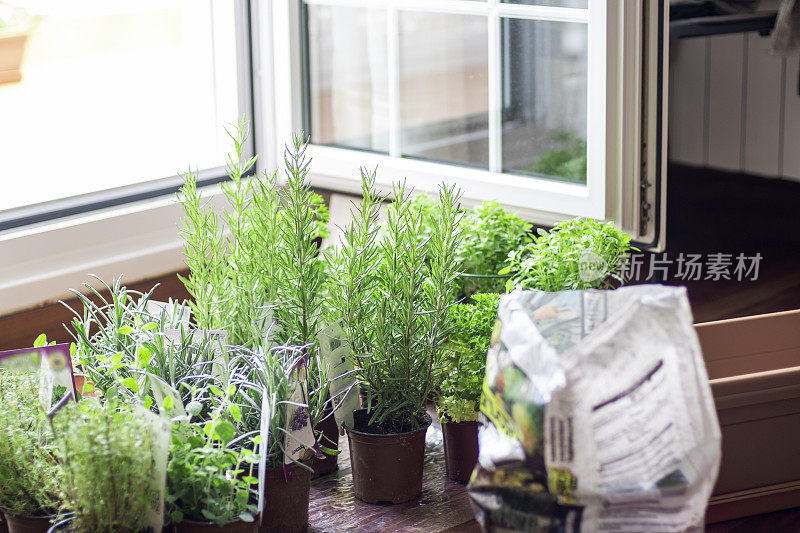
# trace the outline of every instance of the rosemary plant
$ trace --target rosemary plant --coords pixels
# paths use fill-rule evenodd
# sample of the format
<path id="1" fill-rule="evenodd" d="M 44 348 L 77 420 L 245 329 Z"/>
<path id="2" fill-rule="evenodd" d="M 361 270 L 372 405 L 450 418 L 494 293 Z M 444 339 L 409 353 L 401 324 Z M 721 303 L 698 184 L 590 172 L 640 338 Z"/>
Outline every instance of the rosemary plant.
<path id="1" fill-rule="evenodd" d="M 345 231 L 341 251 L 330 255 L 329 262 L 337 278 L 329 284 L 329 295 L 350 342 L 361 380 L 368 394 L 369 425 L 376 431 L 400 431 L 419 428 L 425 404 L 434 387 L 451 324 L 447 309 L 454 303 L 457 270 L 456 253 L 460 241 L 458 201 L 460 195 L 451 187 L 441 186 L 428 238 L 422 241 L 417 237 L 424 230 L 426 216 L 418 203 L 411 203 L 404 185 L 395 185 L 386 223 L 377 241 L 376 212 L 379 199 L 373 191 L 375 175 L 362 170 L 363 198 L 361 208 Z"/>

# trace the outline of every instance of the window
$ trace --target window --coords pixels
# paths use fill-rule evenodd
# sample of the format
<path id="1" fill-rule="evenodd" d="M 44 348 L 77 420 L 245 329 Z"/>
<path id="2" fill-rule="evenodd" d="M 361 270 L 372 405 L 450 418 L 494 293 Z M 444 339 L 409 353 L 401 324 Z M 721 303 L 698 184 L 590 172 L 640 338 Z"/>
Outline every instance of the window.
<path id="1" fill-rule="evenodd" d="M 250 68 L 247 50 L 237 46 L 237 23 L 247 35 L 247 26 L 232 2 L 179 0 L 131 2 L 111 1 L 64 2 L 45 0 L 31 4 L 20 27 L 24 27 L 28 38 L 19 82 L 0 84 L 0 106 L 3 110 L 0 144 L 4 149 L 0 167 L 5 192 L 0 198 L 0 229 L 87 210 L 99 202 L 109 205 L 174 189 L 179 181 L 175 176 L 191 167 L 203 170 L 206 181 L 223 176 L 224 157 L 229 146 L 224 127 L 252 109 L 247 75 Z"/>
<path id="2" fill-rule="evenodd" d="M 466 204 L 494 197 L 539 223 L 548 224 L 573 215 L 615 220 L 644 243 L 657 244 L 662 135 L 663 5 L 655 1 L 638 2 L 571 0 L 285 0 L 275 3 L 272 20 L 276 51 L 301 49 L 303 53 L 276 59 L 276 128 L 276 139 L 301 128 L 311 135 L 312 182 L 323 188 L 357 192 L 358 166 L 377 167 L 381 186 L 402 178 L 419 190 L 434 191 L 441 180 L 454 181 L 463 189 Z"/>

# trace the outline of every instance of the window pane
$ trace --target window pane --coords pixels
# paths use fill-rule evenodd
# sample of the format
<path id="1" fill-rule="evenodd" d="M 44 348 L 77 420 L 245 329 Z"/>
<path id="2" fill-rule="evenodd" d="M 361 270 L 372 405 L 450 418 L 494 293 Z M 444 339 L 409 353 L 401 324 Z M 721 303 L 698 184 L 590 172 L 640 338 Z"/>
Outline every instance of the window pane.
<path id="1" fill-rule="evenodd" d="M 123 2 L 63 2 L 56 0 L 42 0 L 31 4 L 29 13 L 18 12 L 16 29 L 28 36 L 26 51 L 21 64 L 21 79 L 0 84 L 0 148 L 0 174 L 4 185 L 11 184 L 11 193 L 0 194 L 0 211 L 12 208 L 173 176 L 191 167 L 210 168 L 224 165 L 224 155 L 230 144 L 223 127 L 238 120 L 240 114 L 237 81 L 237 64 L 234 4 L 226 2 L 201 3 L 190 0 Z"/>
<path id="2" fill-rule="evenodd" d="M 401 139 L 403 154 L 451 162 L 488 166 L 488 84 L 487 19 L 481 16 L 401 12 L 399 20 L 400 26 L 400 107 L 402 134 Z"/>
<path id="3" fill-rule="evenodd" d="M 384 10 L 308 5 L 308 33 L 310 113 L 312 142 L 384 152 L 388 151 L 388 131 L 389 123 L 386 15 Z"/>
<path id="4" fill-rule="evenodd" d="M 587 25 L 578 23 L 555 22 L 515 19 L 504 19 L 502 23 L 503 39 L 503 166 L 507 170 L 541 175 L 586 183 L 587 82 Z"/>
<path id="5" fill-rule="evenodd" d="M 557 7 L 578 8 L 588 9 L 588 0 L 502 0 L 503 3 L 532 5 Z"/>

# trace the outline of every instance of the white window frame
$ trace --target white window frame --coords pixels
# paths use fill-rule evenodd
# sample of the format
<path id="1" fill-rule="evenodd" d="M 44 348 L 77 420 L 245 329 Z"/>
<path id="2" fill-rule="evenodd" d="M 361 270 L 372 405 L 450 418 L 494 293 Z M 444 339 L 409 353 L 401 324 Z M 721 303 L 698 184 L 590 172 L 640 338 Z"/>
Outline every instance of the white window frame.
<path id="1" fill-rule="evenodd" d="M 502 3 L 498 0 L 482 2 L 458 0 L 305 0 L 307 5 L 366 6 L 386 9 L 388 35 L 393 35 L 398 13 L 402 10 L 487 16 L 489 56 L 489 101 L 499 103 L 489 107 L 489 170 L 483 170 L 452 164 L 399 157 L 399 125 L 397 105 L 390 105 L 389 155 L 312 144 L 307 151 L 312 158 L 311 183 L 320 188 L 351 193 L 360 192 L 359 167 L 378 168 L 378 187 L 387 194 L 393 181 L 404 180 L 416 190 L 434 192 L 442 181 L 454 182 L 464 191 L 464 203 L 468 206 L 486 199 L 496 199 L 536 223 L 549 224 L 574 216 L 614 220 L 637 239 L 646 240 L 654 235 L 653 227 L 641 233 L 638 223 L 639 177 L 642 158 L 641 106 L 642 61 L 641 32 L 644 2 L 658 0 L 589 0 L 588 9 L 563 8 Z M 587 122 L 587 184 L 583 185 L 501 172 L 502 139 L 500 99 L 501 81 L 498 67 L 501 57 L 500 20 L 504 17 L 588 23 Z M 300 44 L 300 0 L 275 0 L 272 5 L 271 23 L 274 51 L 274 138 L 281 141 L 302 128 L 302 94 Z M 389 37 L 387 60 L 395 73 L 398 59 L 396 38 Z M 397 101 L 396 76 L 389 75 L 390 101 Z"/>

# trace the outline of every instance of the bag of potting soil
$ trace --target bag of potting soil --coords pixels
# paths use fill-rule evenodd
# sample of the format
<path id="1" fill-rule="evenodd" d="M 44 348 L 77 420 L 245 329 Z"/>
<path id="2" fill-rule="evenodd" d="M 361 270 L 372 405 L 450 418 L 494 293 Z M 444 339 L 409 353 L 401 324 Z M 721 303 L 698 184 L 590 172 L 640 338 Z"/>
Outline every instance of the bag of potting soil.
<path id="1" fill-rule="evenodd" d="M 44 409 L 49 409 L 71 390 L 73 399 L 77 399 L 73 374 L 73 368 L 68 344 L 55 344 L 47 346 L 21 349 L 0 352 L 0 372 L 12 373 L 19 376 L 27 376 L 38 383 L 39 399 Z"/>
<path id="2" fill-rule="evenodd" d="M 685 289 L 650 285 L 624 288 L 614 291 L 516 291 L 501 297 L 497 323 L 489 350 L 481 409 L 484 423 L 479 433 L 480 457 L 468 489 L 479 522 L 488 531 L 683 531 L 700 528 L 720 464 L 720 432 L 704 363 L 694 328 Z"/>

